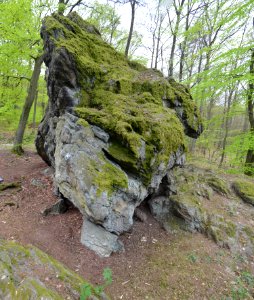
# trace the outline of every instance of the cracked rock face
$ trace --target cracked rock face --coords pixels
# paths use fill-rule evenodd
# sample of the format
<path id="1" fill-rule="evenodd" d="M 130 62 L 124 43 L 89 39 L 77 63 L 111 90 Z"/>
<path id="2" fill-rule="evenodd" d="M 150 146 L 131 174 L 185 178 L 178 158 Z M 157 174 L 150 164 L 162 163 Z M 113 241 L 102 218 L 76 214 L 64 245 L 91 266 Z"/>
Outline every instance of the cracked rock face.
<path id="1" fill-rule="evenodd" d="M 149 70 L 139 64 L 131 62 L 104 42 L 95 28 L 81 19 L 75 12 L 66 17 L 55 15 L 45 18 L 41 33 L 44 42 L 45 62 L 47 69 L 47 83 L 49 102 L 46 113 L 39 127 L 36 143 L 37 151 L 45 161 L 55 169 L 55 183 L 60 193 L 74 204 L 84 216 L 84 224 L 82 234 L 82 242 L 99 254 L 107 256 L 113 251 L 117 251 L 117 235 L 130 230 L 133 224 L 134 209 L 146 198 L 160 193 L 161 182 L 167 177 L 167 172 L 176 166 L 182 166 L 185 160 L 184 149 L 184 133 L 196 138 L 203 130 L 198 113 L 187 88 L 173 81 L 169 82 L 157 71 Z M 87 221 L 99 225 L 99 230 L 93 229 Z M 90 228 L 96 234 L 89 234 Z M 103 229 L 107 234 L 100 234 Z M 104 252 L 100 245 L 105 245 Z"/>

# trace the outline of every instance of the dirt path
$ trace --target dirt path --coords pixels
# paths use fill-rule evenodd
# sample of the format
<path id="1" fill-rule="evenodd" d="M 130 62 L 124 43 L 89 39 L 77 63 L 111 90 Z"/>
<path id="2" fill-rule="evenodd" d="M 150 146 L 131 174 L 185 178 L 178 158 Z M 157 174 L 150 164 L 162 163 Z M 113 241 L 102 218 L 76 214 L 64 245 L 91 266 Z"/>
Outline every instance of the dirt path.
<path id="1" fill-rule="evenodd" d="M 18 241 L 23 244 L 32 244 L 54 257 L 96 285 L 102 283 L 102 272 L 105 267 L 111 268 L 113 273 L 113 283 L 106 291 L 115 299 L 156 299 L 222 299 L 240 288 L 238 281 L 243 271 L 252 272 L 253 263 L 244 261 L 241 257 L 233 257 L 227 250 L 219 248 L 211 241 L 199 234 L 192 234 L 179 231 L 173 234 L 167 234 L 152 217 L 148 211 L 148 219 L 146 223 L 136 222 L 132 232 L 121 237 L 125 245 L 125 253 L 113 254 L 110 258 L 102 259 L 83 246 L 79 242 L 82 217 L 78 210 L 73 208 L 63 215 L 44 217 L 41 212 L 58 200 L 53 194 L 53 188 L 50 170 L 37 154 L 28 151 L 23 157 L 18 157 L 12 154 L 7 150 L 0 150 L 0 176 L 4 178 L 6 182 L 21 181 L 21 189 L 15 191 L 7 190 L 0 193 L 0 236 L 6 239 Z"/>

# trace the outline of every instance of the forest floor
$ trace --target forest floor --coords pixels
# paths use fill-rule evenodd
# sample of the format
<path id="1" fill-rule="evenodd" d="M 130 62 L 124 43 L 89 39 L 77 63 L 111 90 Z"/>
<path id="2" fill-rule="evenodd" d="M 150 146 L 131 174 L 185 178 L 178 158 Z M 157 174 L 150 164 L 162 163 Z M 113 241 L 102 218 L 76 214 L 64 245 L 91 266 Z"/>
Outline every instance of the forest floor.
<path id="1" fill-rule="evenodd" d="M 113 275 L 113 282 L 105 291 L 114 299 L 142 300 L 147 299 L 161 300 L 174 299 L 253 299 L 254 276 L 252 275 L 254 262 L 244 258 L 240 255 L 233 255 L 227 249 L 221 248 L 201 234 L 195 234 L 178 230 L 171 234 L 164 231 L 153 217 L 146 211 L 148 217 L 146 222 L 135 222 L 132 232 L 124 234 L 121 238 L 125 246 L 125 252 L 114 254 L 108 258 L 101 258 L 80 244 L 80 233 L 82 222 L 82 216 L 77 209 L 71 208 L 65 214 L 54 216 L 43 216 L 42 212 L 58 200 L 53 194 L 52 173 L 48 167 L 34 151 L 30 150 L 26 151 L 24 156 L 18 158 L 8 150 L 0 147 L 0 175 L 6 182 L 21 181 L 21 188 L 4 191 L 0 193 L 0 237 L 17 241 L 24 245 L 31 244 L 39 248 L 60 261 L 93 284 L 101 284 L 103 270 L 107 267 L 111 268 Z"/>

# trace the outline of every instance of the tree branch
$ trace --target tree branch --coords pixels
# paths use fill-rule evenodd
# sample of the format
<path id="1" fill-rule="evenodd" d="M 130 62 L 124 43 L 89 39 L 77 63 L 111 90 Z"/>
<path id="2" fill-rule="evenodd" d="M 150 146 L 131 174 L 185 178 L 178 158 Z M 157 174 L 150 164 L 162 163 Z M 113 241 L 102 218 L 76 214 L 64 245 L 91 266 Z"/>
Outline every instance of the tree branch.
<path id="1" fill-rule="evenodd" d="M 28 80 L 30 82 L 31 79 L 29 77 L 23 76 L 8 75 L 4 74 L 0 74 L 1 77 L 4 77 L 8 79 L 10 78 L 22 80 L 25 79 L 23 80 Z"/>

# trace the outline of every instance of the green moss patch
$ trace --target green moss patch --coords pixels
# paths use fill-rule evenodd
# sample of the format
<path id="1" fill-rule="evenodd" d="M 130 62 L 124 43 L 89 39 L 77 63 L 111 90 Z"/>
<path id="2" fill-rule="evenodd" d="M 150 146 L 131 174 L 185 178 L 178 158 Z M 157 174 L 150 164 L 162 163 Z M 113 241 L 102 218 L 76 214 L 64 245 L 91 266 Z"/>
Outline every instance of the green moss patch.
<path id="1" fill-rule="evenodd" d="M 8 189 L 19 188 L 21 187 L 21 183 L 19 182 L 12 182 L 10 183 L 0 183 L 0 192 L 5 190 Z"/>
<path id="2" fill-rule="evenodd" d="M 254 183 L 252 183 L 245 181 L 235 181 L 232 185 L 233 188 L 237 195 L 244 201 L 250 204 L 254 205 Z"/>
<path id="3" fill-rule="evenodd" d="M 205 179 L 207 183 L 213 190 L 222 195 L 224 195 L 226 196 L 230 194 L 229 190 L 225 182 L 221 179 L 217 177 L 213 176 L 206 178 Z"/>
<path id="4" fill-rule="evenodd" d="M 104 191 L 106 191 L 110 194 L 117 188 L 127 188 L 128 186 L 128 182 L 126 174 L 119 168 L 108 162 L 104 164 L 102 170 L 98 172 L 98 174 L 95 180 L 95 183 L 98 187 L 98 191 L 96 192 L 100 193 Z"/>

